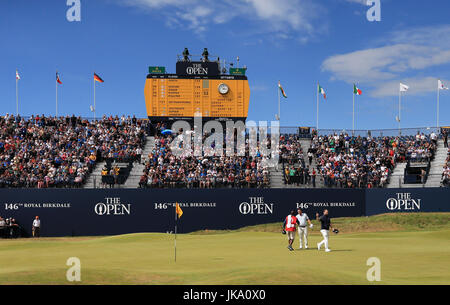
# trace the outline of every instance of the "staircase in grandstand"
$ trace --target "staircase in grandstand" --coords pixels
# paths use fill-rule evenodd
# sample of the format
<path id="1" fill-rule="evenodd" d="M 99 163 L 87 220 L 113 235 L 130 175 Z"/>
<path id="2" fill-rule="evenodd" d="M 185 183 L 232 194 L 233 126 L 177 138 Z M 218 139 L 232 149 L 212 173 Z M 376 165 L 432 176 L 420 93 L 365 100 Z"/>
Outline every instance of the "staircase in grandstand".
<path id="1" fill-rule="evenodd" d="M 285 183 L 284 174 L 282 164 L 278 164 L 280 165 L 276 168 L 270 168 L 270 188 L 311 188 L 313 187 L 311 183 L 297 186 L 296 184 L 289 185 Z M 311 139 L 307 138 L 299 139 L 301 144 L 306 166 L 308 166 L 311 174 L 313 169 L 317 170 L 316 158 L 313 158 L 310 166 L 307 156 L 308 149 L 310 148 Z M 320 188 L 324 187 L 323 179 L 318 175 L 316 175 L 316 188 Z M 295 164 L 295 168 L 299 166 L 299 164 Z"/>
<path id="2" fill-rule="evenodd" d="M 146 143 L 143 149 L 142 155 L 141 162 L 136 162 L 134 163 L 132 171 L 131 170 L 130 175 L 124 185 L 124 188 L 130 189 L 134 189 L 139 187 L 139 184 L 141 176 L 142 176 L 149 153 L 153 150 L 155 141 L 155 137 L 147 137 L 146 139 Z"/>
<path id="3" fill-rule="evenodd" d="M 444 143 L 442 139 L 438 141 L 437 149 L 434 160 L 431 163 L 431 167 L 429 175 L 427 181 L 425 185 L 427 187 L 437 187 L 441 186 L 442 176 L 443 167 L 446 161 L 448 152 L 448 149 L 444 147 Z"/>
<path id="4" fill-rule="evenodd" d="M 88 178 L 86 184 L 82 187 L 85 189 L 90 189 L 99 188 L 101 183 L 101 177 L 102 169 L 106 166 L 106 162 L 101 162 L 96 164 L 92 172 Z"/>

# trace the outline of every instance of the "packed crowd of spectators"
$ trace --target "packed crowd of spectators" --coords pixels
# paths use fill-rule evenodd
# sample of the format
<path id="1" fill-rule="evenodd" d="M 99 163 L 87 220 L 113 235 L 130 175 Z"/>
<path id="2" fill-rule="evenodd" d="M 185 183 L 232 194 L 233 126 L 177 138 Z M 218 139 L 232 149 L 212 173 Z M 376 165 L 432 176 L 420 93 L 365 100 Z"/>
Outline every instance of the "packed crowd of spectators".
<path id="1" fill-rule="evenodd" d="M 395 138 L 391 138 L 391 146 L 397 149 L 397 161 L 404 162 L 402 161 L 421 162 L 427 162 L 431 160 L 436 150 L 437 142 L 437 136 L 434 132 L 429 136 L 423 134 L 418 132 L 415 137 L 411 136 L 409 137 Z"/>
<path id="2" fill-rule="evenodd" d="M 318 173 L 322 178 L 326 187 L 357 188 L 367 188 L 384 187 L 389 181 L 389 176 L 398 162 L 428 162 L 433 158 L 436 148 L 437 136 L 433 134 L 429 136 L 419 133 L 415 136 L 409 137 L 353 137 L 343 133 L 324 136 L 319 136 L 315 135 L 312 139 L 309 153 L 315 154 Z"/>
<path id="3" fill-rule="evenodd" d="M 322 177 L 325 187 L 358 188 L 363 188 L 382 187 L 387 183 L 389 175 L 394 167 L 394 160 L 395 151 L 391 145 L 390 138 L 384 138 L 380 139 L 357 137 L 352 137 L 347 134 L 333 135 L 325 136 L 314 136 L 311 142 L 310 152 L 314 154 L 316 158 L 318 174 Z"/>
<path id="4" fill-rule="evenodd" d="M 264 157 L 260 151 L 261 147 L 271 147 L 270 135 L 254 145 L 250 144 L 247 133 L 243 146 L 244 154 L 228 155 L 225 146 L 221 154 L 217 153 L 215 141 L 198 156 L 193 156 L 191 151 L 184 151 L 181 155 L 173 153 L 170 144 L 177 135 L 167 131 L 165 124 L 149 125 L 146 120 L 139 120 L 134 117 L 104 117 L 94 122 L 77 117 L 56 117 L 34 116 L 24 118 L 7 115 L 0 117 L 0 187 L 35 187 L 40 188 L 63 187 L 81 187 L 98 161 L 105 161 L 109 164 L 140 162 L 144 158 L 145 169 L 139 183 L 141 188 L 173 188 L 177 187 L 198 188 L 230 187 L 234 188 L 249 187 L 270 187 L 269 167 L 273 166 L 270 157 Z M 357 188 L 384 187 L 388 182 L 390 173 L 398 162 L 430 162 L 435 154 L 438 136 L 434 133 L 427 135 L 420 133 L 414 136 L 394 137 L 353 137 L 347 134 L 318 135 L 314 132 L 306 155 L 302 148 L 300 135 L 281 135 L 278 146 L 273 148 L 278 152 L 285 183 L 291 185 L 316 185 L 316 178 L 322 180 L 326 187 Z M 146 135 L 150 128 L 155 136 L 155 148 L 146 156 L 142 156 Z M 116 165 L 102 169 L 102 178 L 111 177 L 110 181 L 116 181 L 121 171 Z M 443 184 L 449 185 L 449 159 L 443 169 Z M 189 133 L 194 139 L 194 130 Z M 314 158 L 316 166 L 311 166 Z M 204 134 L 203 141 L 209 136 Z"/>
<path id="5" fill-rule="evenodd" d="M 60 118 L 40 116 L 32 116 L 26 119 L 8 114 L 0 118 L 0 187 L 35 187 L 40 188 L 63 187 L 80 187 L 86 180 L 88 175 L 99 160 L 139 160 L 145 140 L 145 123 L 133 117 L 104 117 L 96 122 L 92 122 L 73 116 Z"/>
<path id="6" fill-rule="evenodd" d="M 209 147 L 204 148 L 202 156 L 194 156 L 191 151 L 186 150 L 180 155 L 175 155 L 169 145 L 177 135 L 164 135 L 161 131 L 166 127 L 163 125 L 156 126 L 155 147 L 152 152 L 148 155 L 144 171 L 139 184 L 143 188 L 175 188 L 179 187 L 194 188 L 216 188 L 220 187 L 239 188 L 262 188 L 270 186 L 268 163 L 268 157 L 263 157 L 257 147 L 255 154 L 250 153 L 250 149 L 248 139 L 245 140 L 245 152 L 242 156 L 236 153 L 229 155 L 224 147 L 221 155 L 214 152 L 215 142 Z M 203 141 L 209 136 L 203 135 Z M 261 144 L 269 145 L 271 144 L 265 142 Z M 194 136 L 193 131 L 188 134 Z"/>

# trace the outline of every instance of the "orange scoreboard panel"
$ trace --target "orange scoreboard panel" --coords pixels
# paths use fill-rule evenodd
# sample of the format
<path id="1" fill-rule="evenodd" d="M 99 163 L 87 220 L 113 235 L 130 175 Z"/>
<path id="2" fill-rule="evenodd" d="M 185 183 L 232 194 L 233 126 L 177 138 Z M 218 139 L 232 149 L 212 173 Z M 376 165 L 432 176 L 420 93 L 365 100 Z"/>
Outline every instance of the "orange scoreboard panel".
<path id="1" fill-rule="evenodd" d="M 156 77 L 154 78 L 147 78 L 145 88 L 145 94 L 147 113 L 150 118 L 160 117 L 163 118 L 191 118 L 195 116 L 199 116 L 213 118 L 247 118 L 250 98 L 250 91 L 248 80 L 244 79 L 235 79 L 232 77 L 220 79 L 216 79 L 172 78 L 164 78 Z"/>

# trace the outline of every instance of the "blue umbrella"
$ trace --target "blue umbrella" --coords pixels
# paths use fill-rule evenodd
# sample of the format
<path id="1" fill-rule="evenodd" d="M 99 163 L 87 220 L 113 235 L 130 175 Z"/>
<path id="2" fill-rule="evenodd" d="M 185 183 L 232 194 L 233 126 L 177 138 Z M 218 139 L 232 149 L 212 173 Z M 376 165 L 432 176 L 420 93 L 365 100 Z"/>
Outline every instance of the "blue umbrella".
<path id="1" fill-rule="evenodd" d="M 165 135 L 169 135 L 173 134 L 173 131 L 169 129 L 166 129 L 162 131 L 161 134 Z"/>

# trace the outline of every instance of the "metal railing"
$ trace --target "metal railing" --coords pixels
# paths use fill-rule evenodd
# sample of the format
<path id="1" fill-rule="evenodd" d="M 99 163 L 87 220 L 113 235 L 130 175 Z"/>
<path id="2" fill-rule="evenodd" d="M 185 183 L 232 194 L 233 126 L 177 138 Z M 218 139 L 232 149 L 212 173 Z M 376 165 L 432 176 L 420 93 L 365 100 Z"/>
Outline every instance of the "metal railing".
<path id="1" fill-rule="evenodd" d="M 112 183 L 114 184 L 104 183 L 102 175 L 93 175 L 91 178 L 92 183 L 90 187 L 83 186 L 84 188 L 97 189 L 108 189 L 110 188 L 115 189 L 134 188 L 132 189 L 141 188 L 147 189 L 160 188 L 189 188 L 185 183 L 176 183 L 172 185 L 169 181 L 163 186 L 154 187 L 150 185 L 140 186 L 139 183 L 142 175 L 129 175 L 125 183 Z M 443 184 L 442 174 L 428 174 L 425 179 L 417 178 L 421 182 L 404 184 L 405 178 L 404 174 L 400 175 L 390 175 L 384 188 L 390 187 L 401 188 L 413 187 L 417 188 L 426 187 L 450 187 L 450 180 L 448 185 Z M 219 184 L 210 188 L 270 188 L 270 181 L 268 185 L 256 185 L 249 187 L 246 182 L 239 185 L 227 185 Z M 323 179 L 320 175 L 316 175 L 316 188 L 341 188 L 339 184 L 332 186 L 323 186 Z M 309 182 L 300 186 L 313 188 L 311 181 Z M 191 188 L 200 188 L 197 186 L 193 186 Z M 295 183 L 291 186 L 295 187 Z M 284 184 L 287 181 L 283 181 Z"/>

